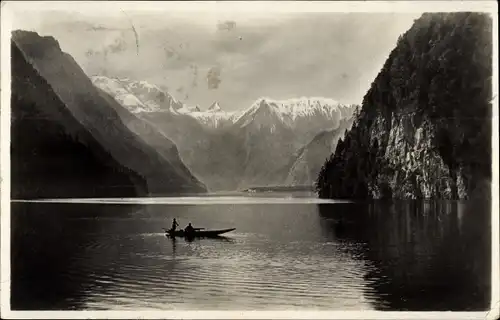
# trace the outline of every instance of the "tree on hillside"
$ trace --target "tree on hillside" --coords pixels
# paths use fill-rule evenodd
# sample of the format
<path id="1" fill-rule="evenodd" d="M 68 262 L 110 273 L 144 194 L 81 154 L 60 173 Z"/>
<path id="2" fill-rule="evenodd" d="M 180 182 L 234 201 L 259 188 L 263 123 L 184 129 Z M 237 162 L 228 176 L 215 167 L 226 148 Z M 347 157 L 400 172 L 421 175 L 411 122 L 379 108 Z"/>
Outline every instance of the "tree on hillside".
<path id="1" fill-rule="evenodd" d="M 435 128 L 433 146 L 453 176 L 460 170 L 467 182 L 491 178 L 491 106 L 492 80 L 492 17 L 482 13 L 461 12 L 457 13 L 427 13 L 422 15 L 405 34 L 401 36 L 364 98 L 361 109 L 357 111 L 352 130 L 338 144 L 334 154 L 324 165 L 317 180 L 318 193 L 321 197 L 340 198 L 370 198 L 370 189 L 377 188 L 384 194 L 392 196 L 393 191 L 381 177 L 399 174 L 397 170 L 381 159 L 387 146 L 393 120 L 408 117 L 417 128 L 425 120 Z M 373 144 L 371 135 L 375 129 L 380 138 Z M 382 131 L 372 127 L 376 120 L 383 125 Z M 411 175 L 407 178 L 415 185 L 416 177 Z"/>

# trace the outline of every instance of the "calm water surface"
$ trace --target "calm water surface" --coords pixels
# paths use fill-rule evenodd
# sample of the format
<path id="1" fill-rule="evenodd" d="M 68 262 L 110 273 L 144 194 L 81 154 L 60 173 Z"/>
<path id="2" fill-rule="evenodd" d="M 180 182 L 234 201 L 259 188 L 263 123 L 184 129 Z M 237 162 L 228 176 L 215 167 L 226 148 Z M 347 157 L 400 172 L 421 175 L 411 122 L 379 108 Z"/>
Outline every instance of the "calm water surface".
<path id="1" fill-rule="evenodd" d="M 490 290 L 490 243 L 489 204 L 482 202 L 410 202 L 338 204 L 243 204 L 173 205 L 12 203 L 12 309 L 84 309 L 108 310 L 231 309 L 287 310 L 294 309 L 377 310 L 485 310 L 489 308 Z M 168 227 L 175 216 L 183 227 L 189 223 L 210 229 L 236 227 L 225 239 L 175 240 L 165 237 L 161 227 Z"/>

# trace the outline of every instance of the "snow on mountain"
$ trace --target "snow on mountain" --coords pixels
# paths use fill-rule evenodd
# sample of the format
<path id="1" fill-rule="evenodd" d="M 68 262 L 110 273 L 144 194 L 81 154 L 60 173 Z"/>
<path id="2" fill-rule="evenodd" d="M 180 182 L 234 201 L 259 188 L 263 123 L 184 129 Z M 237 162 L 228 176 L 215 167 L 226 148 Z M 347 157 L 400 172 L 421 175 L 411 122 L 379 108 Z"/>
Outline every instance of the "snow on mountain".
<path id="1" fill-rule="evenodd" d="M 93 76 L 91 79 L 94 85 L 114 97 L 120 104 L 133 113 L 169 112 L 175 115 L 186 115 L 195 119 L 207 128 L 218 128 L 226 124 L 232 124 L 235 116 L 235 112 L 227 112 L 223 111 L 218 102 L 214 102 L 206 111 L 202 111 L 198 105 L 194 107 L 188 106 L 177 100 L 172 96 L 158 87 L 145 81 L 134 81 L 127 78 L 111 78 L 103 76 Z"/>
<path id="2" fill-rule="evenodd" d="M 297 136 L 297 141 L 304 144 L 311 140 L 315 135 L 322 131 L 329 130 L 333 130 L 338 127 L 341 120 L 351 117 L 354 111 L 354 105 L 344 104 L 332 99 L 313 97 L 303 97 L 299 98 L 284 100 L 275 100 L 268 98 L 261 98 L 252 104 L 252 106 L 240 114 L 234 121 L 236 127 L 243 128 L 252 123 L 259 130 L 265 127 L 272 133 L 279 127 L 285 127 L 291 129 Z"/>
<path id="3" fill-rule="evenodd" d="M 350 118 L 355 109 L 354 106 L 342 104 L 332 99 L 322 98 L 303 98 L 299 98 L 279 101 L 266 98 L 259 99 L 237 117 L 231 129 L 232 134 L 240 138 L 243 150 L 242 167 L 243 169 L 238 186 L 239 189 L 253 186 L 278 185 L 283 183 L 289 175 L 296 173 L 297 179 L 288 179 L 295 182 L 304 180 L 300 174 L 307 170 L 304 175 L 314 171 L 309 164 L 321 163 L 325 160 L 323 156 L 316 162 L 310 160 L 320 153 L 308 152 L 303 162 L 309 161 L 303 165 L 294 165 L 297 161 L 297 153 L 301 154 L 298 150 L 312 140 L 319 132 L 334 130 L 339 128 L 344 119 Z"/>
<path id="4" fill-rule="evenodd" d="M 209 112 L 213 113 L 217 112 L 221 112 L 222 110 L 218 102 L 214 102 L 207 110 Z"/>
<path id="5" fill-rule="evenodd" d="M 202 124 L 207 127 L 214 128 L 219 128 L 225 125 L 230 125 L 233 123 L 232 119 L 234 118 L 234 113 L 226 112 L 210 113 L 212 112 L 192 112 L 188 114 L 188 115 L 198 120 Z"/>
<path id="6" fill-rule="evenodd" d="M 112 79 L 105 77 L 99 76 L 95 76 L 91 78 L 94 85 L 109 94 L 114 97 L 117 102 L 118 102 L 132 113 L 138 113 L 149 108 L 143 103 L 134 95 L 130 93 L 118 79 Z"/>
<path id="7" fill-rule="evenodd" d="M 351 117 L 355 109 L 353 105 L 342 104 L 333 99 L 312 97 L 303 97 L 285 100 L 276 100 L 268 98 L 260 98 L 246 109 L 239 111 L 225 111 L 218 101 L 214 101 L 209 107 L 203 110 L 198 106 L 189 106 L 175 99 L 168 93 L 144 81 L 133 81 L 129 79 L 113 79 L 100 76 L 92 77 L 93 84 L 111 95 L 125 108 L 152 123 L 178 146 L 182 158 L 193 172 L 210 188 L 217 190 L 230 190 L 252 186 L 276 185 L 287 181 L 308 183 L 316 173 L 318 165 L 324 161 L 325 154 L 331 151 L 331 139 L 324 139 L 317 143 L 306 148 L 307 153 L 298 151 L 313 140 L 320 132 L 337 130 L 344 119 Z"/>
<path id="8" fill-rule="evenodd" d="M 221 128 L 222 126 L 231 125 L 234 123 L 234 119 L 238 116 L 238 112 L 227 112 L 223 110 L 220 106 L 218 102 L 214 102 L 206 111 L 200 111 L 200 110 L 189 113 L 188 115 L 198 120 L 202 124 L 207 127 L 214 128 Z"/>
<path id="9" fill-rule="evenodd" d="M 181 113 L 184 108 L 190 113 L 183 103 L 177 100 L 168 93 L 162 90 L 156 86 L 145 81 L 136 81 L 126 78 L 111 78 L 103 76 L 92 76 L 91 79 L 94 85 L 112 96 L 132 113 L 151 112 L 166 112 Z"/>
<path id="10" fill-rule="evenodd" d="M 158 87 L 145 81 L 136 81 L 125 78 L 110 78 L 103 76 L 95 76 L 91 78 L 95 85 L 111 95 L 122 105 L 133 113 L 169 112 L 175 115 L 186 115 L 195 119 L 206 128 L 213 129 L 235 125 L 236 127 L 243 128 L 252 122 L 259 128 L 269 128 L 272 132 L 278 126 L 283 125 L 292 129 L 306 138 L 311 138 L 321 130 L 331 130 L 337 127 L 340 120 L 351 116 L 354 109 L 352 105 L 342 104 L 333 99 L 318 97 L 303 97 L 285 100 L 276 100 L 265 97 L 257 100 L 246 110 L 229 112 L 223 110 L 217 101 L 213 102 L 207 110 L 203 111 L 198 106 L 192 107 L 186 105 Z"/>
<path id="11" fill-rule="evenodd" d="M 275 104 L 269 102 L 264 99 L 260 99 L 251 106 L 251 107 L 235 118 L 235 126 L 239 128 L 243 128 L 253 123 L 257 130 L 268 127 L 273 133 L 275 129 L 277 124 L 286 124 L 282 113 L 280 113 Z"/>
<path id="12" fill-rule="evenodd" d="M 340 117 L 344 118 L 352 115 L 352 106 L 340 103 L 335 100 L 327 98 L 307 97 L 303 97 L 285 100 L 275 100 L 268 98 L 260 98 L 255 102 L 234 121 L 244 127 L 260 112 L 265 113 L 272 114 L 278 118 L 285 124 L 293 128 L 299 119 L 309 119 L 313 120 L 319 117 L 325 117 L 329 119 Z"/>

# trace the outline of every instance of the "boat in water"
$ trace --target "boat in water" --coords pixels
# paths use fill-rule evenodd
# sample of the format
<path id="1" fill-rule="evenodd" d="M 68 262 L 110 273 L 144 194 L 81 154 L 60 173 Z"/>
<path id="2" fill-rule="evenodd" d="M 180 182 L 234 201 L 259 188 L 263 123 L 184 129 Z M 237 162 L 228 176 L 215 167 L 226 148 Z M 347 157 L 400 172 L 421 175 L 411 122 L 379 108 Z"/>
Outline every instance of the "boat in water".
<path id="1" fill-rule="evenodd" d="M 235 228 L 228 228 L 230 229 L 212 230 L 205 230 L 195 229 L 195 231 L 191 232 L 186 232 L 183 230 L 177 230 L 173 232 L 170 230 L 165 230 L 166 235 L 172 237 L 176 237 L 197 238 L 216 238 L 225 233 L 227 233 L 235 230 Z"/>

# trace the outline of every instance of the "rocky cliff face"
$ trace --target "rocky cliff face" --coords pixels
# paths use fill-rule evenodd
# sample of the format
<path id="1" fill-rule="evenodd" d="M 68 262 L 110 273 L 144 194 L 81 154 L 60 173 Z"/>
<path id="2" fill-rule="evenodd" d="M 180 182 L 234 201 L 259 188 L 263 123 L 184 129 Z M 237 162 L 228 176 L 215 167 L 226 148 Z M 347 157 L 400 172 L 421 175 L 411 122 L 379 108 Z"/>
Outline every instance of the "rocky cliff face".
<path id="1" fill-rule="evenodd" d="M 381 154 L 377 153 L 381 163 L 386 166 L 385 171 L 376 178 L 369 186 L 373 198 L 384 198 L 384 186 L 391 190 L 392 197 L 401 198 L 444 198 L 449 199 L 466 197 L 467 192 L 463 176 L 458 172 L 447 166 L 439 152 L 432 143 L 436 138 L 436 129 L 427 118 L 417 128 L 412 117 L 408 116 L 391 116 L 391 129 L 388 135 L 382 130 L 384 120 L 380 118 L 375 121 L 375 128 L 370 139 L 371 145 L 375 145 L 375 141 L 384 141 L 386 145 L 385 151 Z"/>
<path id="2" fill-rule="evenodd" d="M 131 190 L 127 195 L 135 195 L 135 179 L 145 194 L 156 195 L 184 192 L 202 192 L 206 189 L 182 166 L 174 145 L 167 139 L 162 140 L 171 148 L 170 154 L 158 152 L 123 123 L 115 109 L 121 109 L 113 99 L 109 99 L 93 85 L 73 59 L 61 50 L 56 40 L 51 37 L 40 37 L 35 32 L 15 31 L 12 38 L 13 74 L 13 100 L 12 104 L 13 120 L 13 169 L 13 187 L 19 196 L 55 197 L 68 196 L 78 197 L 88 194 L 95 196 L 107 196 L 111 192 L 99 192 L 100 188 L 114 188 L 113 195 L 125 195 L 119 191 L 126 187 Z M 14 187 L 14 181 L 24 182 L 25 186 Z M 68 169 L 60 171 L 58 164 Z M 27 181 L 33 181 L 33 186 L 29 187 Z M 70 191 L 72 185 L 74 190 Z"/>
<path id="3" fill-rule="evenodd" d="M 357 116 L 352 129 L 343 141 L 339 141 L 335 152 L 325 164 L 317 179 L 317 187 L 320 197 L 345 198 L 440 198 L 451 199 L 490 195 L 491 163 L 491 98 L 492 57 L 491 18 L 485 14 L 473 13 L 451 13 L 447 14 L 424 14 L 400 39 L 364 98 L 361 111 Z"/>

